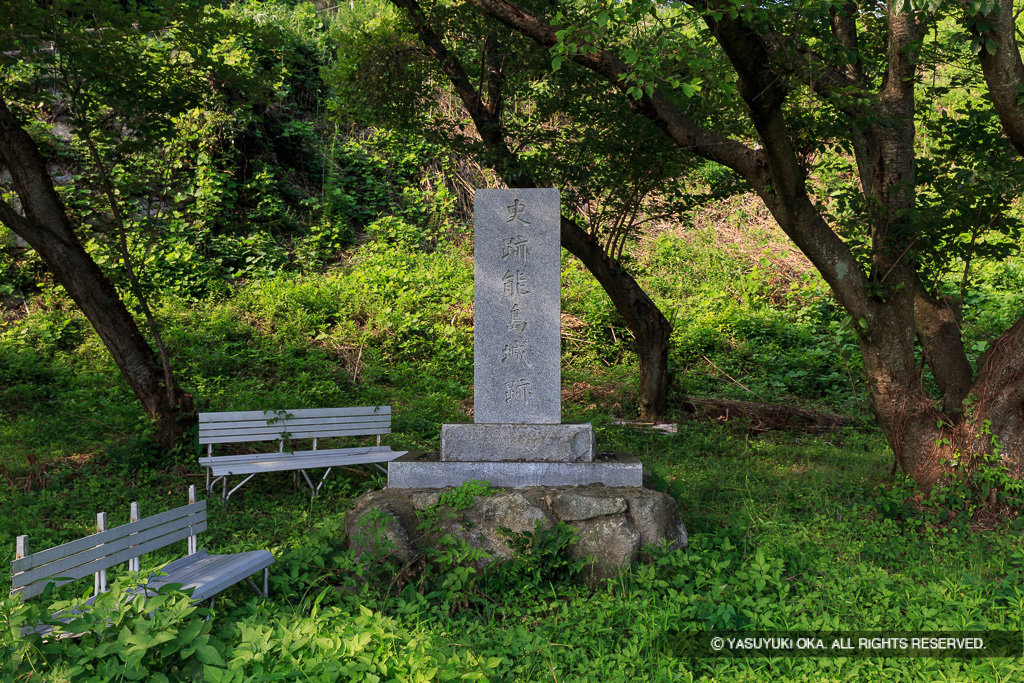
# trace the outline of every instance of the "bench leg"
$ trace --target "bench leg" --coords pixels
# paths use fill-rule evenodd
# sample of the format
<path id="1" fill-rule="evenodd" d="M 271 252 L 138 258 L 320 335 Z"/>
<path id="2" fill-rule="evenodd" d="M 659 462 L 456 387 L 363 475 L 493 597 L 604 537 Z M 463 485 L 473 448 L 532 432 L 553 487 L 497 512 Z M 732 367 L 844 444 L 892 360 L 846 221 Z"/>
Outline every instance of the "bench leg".
<path id="1" fill-rule="evenodd" d="M 312 494 L 314 497 L 316 494 L 316 488 L 310 479 L 310 478 L 305 470 L 299 470 L 306 482 L 309 487 L 313 493 Z"/>
<path id="2" fill-rule="evenodd" d="M 260 588 L 253 582 L 252 578 L 247 576 L 245 580 L 256 595 L 262 598 L 267 598 L 269 594 L 269 570 L 265 567 L 263 570 L 263 587 L 261 592 Z"/>
<path id="3" fill-rule="evenodd" d="M 312 492 L 313 497 L 317 496 L 322 486 L 325 482 L 333 467 L 327 467 L 325 472 L 318 483 L 315 487 L 310 478 L 305 470 L 299 470 L 310 488 Z"/>
<path id="4" fill-rule="evenodd" d="M 325 472 L 317 486 L 314 495 L 318 495 L 321 488 L 325 482 L 328 476 L 333 468 L 332 467 L 328 467 Z"/>
<path id="5" fill-rule="evenodd" d="M 246 577 L 245 581 L 257 596 L 265 598 L 265 595 L 257 586 L 252 580 L 251 577 Z"/>
<path id="6" fill-rule="evenodd" d="M 210 477 L 210 473 L 208 470 L 207 475 L 207 483 L 206 490 L 208 495 L 212 494 L 215 488 L 222 480 L 226 480 L 226 476 L 218 476 L 211 479 Z"/>
<path id="7" fill-rule="evenodd" d="M 224 489 L 224 498 L 225 502 L 236 492 L 245 484 L 255 476 L 256 476 L 256 472 L 243 479 L 242 481 L 229 491 L 227 491 L 227 479 L 225 476 Z"/>

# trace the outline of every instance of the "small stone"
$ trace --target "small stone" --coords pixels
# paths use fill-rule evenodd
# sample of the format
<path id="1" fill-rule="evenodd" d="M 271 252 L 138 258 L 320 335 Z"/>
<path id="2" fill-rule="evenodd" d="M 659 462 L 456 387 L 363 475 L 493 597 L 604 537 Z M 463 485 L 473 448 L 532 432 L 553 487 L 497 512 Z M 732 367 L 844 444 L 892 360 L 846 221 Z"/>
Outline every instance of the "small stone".
<path id="1" fill-rule="evenodd" d="M 588 573 L 587 578 L 592 584 L 614 576 L 627 568 L 637 560 L 640 546 L 640 534 L 633 526 L 626 515 L 613 515 L 585 521 L 572 525 L 578 528 L 579 540 L 576 545 L 569 548 L 568 555 L 573 558 L 589 558 Z"/>
<path id="2" fill-rule="evenodd" d="M 666 540 L 673 546 L 685 548 L 689 542 L 685 527 L 680 519 L 675 501 L 668 494 L 646 489 L 636 489 L 636 493 L 628 498 L 629 514 L 632 522 L 641 535 L 641 546 L 645 547 Z"/>
<path id="3" fill-rule="evenodd" d="M 567 522 L 586 520 L 601 516 L 619 514 L 627 511 L 627 504 L 624 498 L 616 496 L 602 496 L 585 493 L 565 492 L 556 496 L 552 502 L 552 509 L 555 515 L 560 519 Z"/>
<path id="4" fill-rule="evenodd" d="M 424 511 L 438 504 L 440 497 L 440 493 L 432 492 L 420 492 L 412 493 L 409 498 L 412 507 L 418 511 Z"/>

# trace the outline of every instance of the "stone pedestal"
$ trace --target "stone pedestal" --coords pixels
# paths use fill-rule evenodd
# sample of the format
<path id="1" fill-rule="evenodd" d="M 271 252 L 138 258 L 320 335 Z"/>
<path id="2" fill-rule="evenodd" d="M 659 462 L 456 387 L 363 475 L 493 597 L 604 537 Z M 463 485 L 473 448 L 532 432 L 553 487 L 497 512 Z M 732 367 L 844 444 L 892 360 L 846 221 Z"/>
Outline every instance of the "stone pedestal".
<path id="1" fill-rule="evenodd" d="M 455 511 L 440 504 L 439 492 L 428 489 L 384 489 L 359 496 L 345 518 L 345 533 L 351 547 L 361 555 L 389 555 L 401 562 L 409 562 L 444 534 L 454 535 L 489 554 L 489 560 L 512 558 L 512 551 L 498 528 L 503 527 L 515 533 L 533 532 L 539 524 L 544 530 L 562 521 L 578 530 L 578 543 L 568 549 L 569 557 L 587 558 L 586 579 L 597 580 L 612 576 L 644 556 L 643 547 L 666 542 L 676 547 L 686 547 L 689 538 L 674 501 L 669 495 L 637 486 L 609 487 L 598 484 L 586 486 L 540 486 L 499 490 L 488 496 L 476 496 L 470 509 Z M 438 521 L 436 527 L 425 535 L 420 529 L 423 513 L 429 510 Z"/>
<path id="2" fill-rule="evenodd" d="M 390 462 L 388 468 L 388 488 L 441 488 L 458 486 L 470 480 L 485 481 L 496 487 L 575 486 L 599 483 L 609 486 L 641 486 L 643 475 L 642 464 L 634 456 L 622 454 L 598 454 L 593 461 L 573 462 L 538 461 L 520 462 L 498 461 L 445 461 L 436 453 L 410 452 Z"/>
<path id="3" fill-rule="evenodd" d="M 590 423 L 543 424 L 513 424 L 453 423 L 441 425 L 441 461 L 529 461 L 568 462 L 588 462 L 593 460 L 596 454 L 596 444 L 594 430 Z"/>

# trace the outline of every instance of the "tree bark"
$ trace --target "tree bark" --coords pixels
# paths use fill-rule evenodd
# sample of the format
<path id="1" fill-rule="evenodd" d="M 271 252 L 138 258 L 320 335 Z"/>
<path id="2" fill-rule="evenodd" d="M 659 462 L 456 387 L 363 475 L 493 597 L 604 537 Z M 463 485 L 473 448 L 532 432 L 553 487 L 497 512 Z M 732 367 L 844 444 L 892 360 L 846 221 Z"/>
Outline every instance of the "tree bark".
<path id="1" fill-rule="evenodd" d="M 5 202 L 0 202 L 0 221 L 26 241 L 38 254 L 88 319 L 107 348 L 128 384 L 155 425 L 157 443 L 168 450 L 182 441 L 196 419 L 191 396 L 179 388 L 173 375 L 166 377 L 152 349 L 146 341 L 113 285 L 87 253 L 75 234 L 37 146 L 4 101 L 0 98 L 0 158 L 10 172 L 15 190 L 25 215 L 21 215 Z"/>
<path id="2" fill-rule="evenodd" d="M 671 376 L 668 370 L 668 356 L 671 325 L 659 308 L 623 266 L 602 248 L 597 239 L 569 218 L 561 216 L 561 244 L 579 259 L 603 287 L 635 338 L 639 365 L 639 412 L 642 419 L 653 419 L 664 413 Z M 503 103 L 502 86 L 504 77 L 496 43 L 491 36 L 485 40 L 484 55 L 487 99 L 473 86 L 457 57 L 449 52 L 438 34 L 430 25 L 416 0 L 391 0 L 407 14 L 418 36 L 448 78 L 473 120 L 475 127 L 492 156 L 491 164 L 509 187 L 537 187 L 535 180 L 525 171 L 517 156 L 508 145 L 502 119 Z"/>
<path id="3" fill-rule="evenodd" d="M 979 59 L 992 101 L 1007 136 L 1019 154 L 1024 155 L 1024 105 L 1021 101 L 1021 93 L 1024 88 L 1024 68 L 1017 37 L 1015 9 L 1013 0 L 996 0 L 994 9 L 988 16 L 976 15 L 970 18 L 968 24 L 973 35 L 982 41 Z M 976 21 L 988 26 L 989 30 L 979 31 Z M 990 49 L 990 44 L 994 45 L 996 49 Z"/>

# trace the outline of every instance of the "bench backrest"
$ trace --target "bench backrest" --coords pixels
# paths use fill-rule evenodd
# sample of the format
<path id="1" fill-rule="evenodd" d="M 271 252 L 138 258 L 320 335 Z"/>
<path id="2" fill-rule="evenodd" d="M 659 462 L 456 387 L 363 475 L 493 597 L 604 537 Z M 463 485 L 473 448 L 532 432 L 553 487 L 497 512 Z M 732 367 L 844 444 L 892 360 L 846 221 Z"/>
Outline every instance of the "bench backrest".
<path id="1" fill-rule="evenodd" d="M 197 502 L 109 529 L 104 530 L 106 513 L 98 515 L 99 533 L 28 555 L 28 536 L 19 536 L 17 540 L 17 557 L 12 563 L 12 593 L 27 598 L 41 594 L 50 582 L 60 585 L 93 574 L 97 593 L 105 590 L 105 570 L 124 562 L 136 560 L 143 554 L 166 546 L 174 542 L 188 539 L 189 553 L 196 551 L 195 535 L 206 530 L 206 500 Z M 190 487 L 190 500 L 195 501 L 194 487 Z M 138 569 L 138 562 L 131 562 L 132 568 Z"/>
<path id="2" fill-rule="evenodd" d="M 206 445 L 258 441 L 281 441 L 301 439 L 313 439 L 350 436 L 365 436 L 386 434 L 391 432 L 391 406 L 371 406 L 364 407 L 283 410 L 277 411 L 209 412 L 199 414 L 199 443 Z"/>

